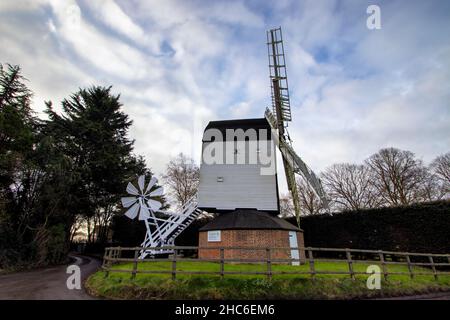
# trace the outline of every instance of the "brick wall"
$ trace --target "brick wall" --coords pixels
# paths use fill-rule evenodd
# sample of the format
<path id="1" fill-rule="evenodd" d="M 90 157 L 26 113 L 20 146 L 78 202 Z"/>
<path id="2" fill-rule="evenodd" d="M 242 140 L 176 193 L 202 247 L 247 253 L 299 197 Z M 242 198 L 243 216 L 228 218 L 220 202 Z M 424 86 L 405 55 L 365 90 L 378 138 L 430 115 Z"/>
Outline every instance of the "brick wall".
<path id="1" fill-rule="evenodd" d="M 225 259 L 266 259 L 267 255 L 266 248 L 286 247 L 290 247 L 289 240 L 289 231 L 285 230 L 221 230 L 221 242 L 207 242 L 207 231 L 199 232 L 199 247 L 261 247 L 261 250 L 227 249 L 223 250 Z M 199 258 L 207 258 L 220 259 L 220 249 L 199 249 Z M 271 258 L 276 259 L 290 259 L 290 250 L 271 249 Z M 297 232 L 298 247 L 304 247 L 303 232 Z M 303 262 L 305 258 L 304 251 L 300 250 L 300 257 Z"/>

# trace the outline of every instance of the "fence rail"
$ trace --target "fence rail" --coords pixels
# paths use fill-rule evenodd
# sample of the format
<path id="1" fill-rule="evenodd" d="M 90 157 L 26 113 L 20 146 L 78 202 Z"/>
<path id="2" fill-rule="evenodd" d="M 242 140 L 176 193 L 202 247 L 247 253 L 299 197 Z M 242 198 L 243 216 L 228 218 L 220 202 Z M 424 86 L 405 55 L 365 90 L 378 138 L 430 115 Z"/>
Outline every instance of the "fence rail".
<path id="1" fill-rule="evenodd" d="M 415 276 L 424 275 L 431 275 L 436 280 L 442 275 L 450 275 L 450 254 L 417 253 L 374 250 L 330 248 L 301 247 L 297 248 L 285 247 L 272 247 L 268 248 L 254 247 L 218 247 L 180 246 L 167 246 L 165 247 L 111 247 L 105 248 L 102 268 L 105 272 L 105 277 L 108 277 L 110 272 L 129 273 L 133 280 L 138 274 L 171 274 L 173 280 L 180 274 L 203 275 L 218 275 L 222 278 L 226 275 L 265 275 L 269 280 L 274 275 L 309 275 L 313 280 L 318 275 L 348 275 L 352 280 L 356 279 L 356 275 L 367 274 L 366 272 L 355 271 L 354 265 L 360 263 L 381 265 L 381 273 L 386 281 L 390 275 L 407 275 L 413 280 Z M 181 262 L 214 262 L 219 264 L 218 271 L 180 270 L 176 266 Z M 266 266 L 265 271 L 226 271 L 224 266 L 228 263 L 258 263 Z M 202 258 L 180 257 L 178 253 L 188 251 L 197 251 L 199 250 L 219 250 L 218 258 Z M 138 259 L 140 250 L 173 250 L 174 253 L 167 258 L 154 258 Z M 226 258 L 226 253 L 231 250 L 262 251 L 260 258 Z M 169 262 L 170 270 L 139 270 L 137 265 L 142 262 Z M 323 262 L 338 262 L 347 264 L 347 271 L 325 270 L 317 270 L 316 265 Z M 273 270 L 273 264 L 302 264 L 309 265 L 308 270 L 301 270 L 285 271 Z M 273 253 L 280 250 L 288 251 L 297 250 L 301 253 L 299 258 L 278 258 Z M 407 266 L 408 272 L 389 271 L 388 265 L 400 265 Z M 132 269 L 126 269 L 112 268 L 114 263 L 132 263 Z M 318 258 L 317 253 L 333 253 L 344 258 Z M 430 272 L 413 270 L 415 266 L 430 269 Z M 369 259 L 354 259 L 359 255 L 369 256 Z M 416 261 L 421 259 L 427 262 Z"/>

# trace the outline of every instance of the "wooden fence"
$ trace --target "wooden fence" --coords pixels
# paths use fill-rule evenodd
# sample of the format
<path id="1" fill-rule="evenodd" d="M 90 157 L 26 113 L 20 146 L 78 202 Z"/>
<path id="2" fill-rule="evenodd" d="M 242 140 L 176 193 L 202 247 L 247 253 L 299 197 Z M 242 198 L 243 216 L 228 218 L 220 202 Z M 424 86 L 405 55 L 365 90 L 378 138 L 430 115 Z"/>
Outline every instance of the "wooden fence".
<path id="1" fill-rule="evenodd" d="M 168 247 L 150 247 L 146 248 L 138 247 L 110 247 L 105 249 L 102 268 L 105 272 L 105 277 L 109 277 L 109 272 L 130 273 L 132 280 L 139 274 L 171 274 L 173 280 L 179 274 L 202 275 L 206 274 L 223 276 L 228 275 L 265 275 L 269 280 L 274 275 L 309 275 L 313 280 L 318 275 L 347 275 L 352 279 L 361 274 L 367 275 L 367 273 L 355 271 L 354 264 L 359 263 L 381 265 L 381 273 L 386 281 L 390 275 L 408 275 L 411 279 L 419 275 L 431 275 L 436 281 L 440 275 L 450 275 L 450 254 L 413 253 L 376 250 L 317 248 L 312 247 L 298 248 L 283 247 L 277 248 L 245 247 L 205 247 L 172 246 Z M 179 270 L 176 265 L 181 262 L 213 262 L 218 263 L 218 271 L 195 271 Z M 264 257 L 255 259 L 233 258 L 225 258 L 226 250 L 262 250 L 266 253 Z M 225 271 L 226 263 L 253 263 L 266 265 L 265 271 Z M 166 258 L 153 258 L 139 259 L 139 254 L 142 249 L 148 250 L 169 249 L 175 253 Z M 202 258 L 180 257 L 180 253 L 200 250 L 220 250 L 219 258 Z M 138 264 L 143 262 L 169 262 L 171 266 L 168 270 L 138 270 Z M 316 270 L 316 264 L 322 262 L 336 262 L 345 263 L 348 267 L 346 271 L 327 270 Z M 285 259 L 272 258 L 274 250 L 299 250 L 301 258 L 295 259 L 291 258 Z M 271 267 L 275 264 L 309 264 L 308 270 L 302 270 L 276 271 Z M 407 266 L 408 272 L 389 271 L 388 265 L 402 265 Z M 111 268 L 116 263 L 132 263 L 132 269 Z M 415 266 L 430 270 L 429 272 L 419 271 L 414 271 Z M 323 258 L 324 255 L 335 256 L 331 258 Z M 366 259 L 357 258 L 362 256 Z M 322 256 L 318 259 L 316 255 Z"/>

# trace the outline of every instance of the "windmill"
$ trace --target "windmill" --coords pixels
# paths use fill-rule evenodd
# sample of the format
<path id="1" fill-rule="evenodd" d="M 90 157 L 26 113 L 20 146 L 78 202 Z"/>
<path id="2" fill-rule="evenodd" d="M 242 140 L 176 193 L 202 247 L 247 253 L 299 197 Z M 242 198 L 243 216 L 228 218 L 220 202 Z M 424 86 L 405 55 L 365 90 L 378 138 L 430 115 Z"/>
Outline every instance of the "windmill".
<path id="1" fill-rule="evenodd" d="M 329 204 L 320 181 L 313 172 L 297 154 L 294 150 L 287 130 L 288 124 L 292 119 L 285 58 L 281 28 L 267 30 L 267 41 L 271 87 L 272 109 L 267 108 L 263 118 L 214 121 L 209 122 L 203 135 L 202 160 L 200 171 L 199 200 L 198 205 L 200 209 L 219 214 L 216 218 L 200 229 L 199 244 L 203 249 L 199 250 L 199 256 L 205 258 L 220 258 L 222 253 L 213 248 L 222 245 L 234 247 L 245 247 L 260 248 L 249 253 L 236 250 L 227 253 L 230 259 L 263 258 L 266 253 L 262 248 L 290 247 L 290 252 L 279 252 L 274 255 L 282 260 L 289 257 L 304 260 L 304 251 L 298 249 L 304 247 L 303 232 L 299 226 L 300 207 L 295 175 L 299 174 L 307 181 L 325 207 Z M 298 227 L 278 217 L 280 210 L 277 173 L 276 172 L 276 149 L 280 149 L 288 187 L 291 191 Z M 256 142 L 258 146 L 271 145 L 274 152 L 263 152 L 275 166 L 273 174 L 262 174 L 264 163 L 215 163 L 210 161 L 208 153 L 214 149 L 214 154 L 227 154 L 226 159 L 236 158 L 241 154 L 248 153 L 248 159 L 261 156 L 261 149 L 252 149 L 251 144 Z M 229 145 L 235 146 L 233 152 L 228 151 Z M 259 132 L 255 135 L 238 133 Z M 220 133 L 226 137 L 220 140 Z M 227 134 L 235 131 L 235 136 Z"/>
<path id="2" fill-rule="evenodd" d="M 196 205 L 196 196 L 189 200 L 184 206 L 180 208 L 180 213 L 169 212 L 161 210 L 162 204 L 160 200 L 164 193 L 163 187 L 158 187 L 156 178 L 152 177 L 147 185 L 145 185 L 145 176 L 141 175 L 138 179 L 138 188 L 129 182 L 126 188 L 127 193 L 132 196 L 122 197 L 121 201 L 124 208 L 128 208 L 125 214 L 128 218 L 133 219 L 137 218 L 145 223 L 146 229 L 146 235 L 144 241 L 141 246 L 144 248 L 165 247 L 174 245 L 174 240 L 201 212 Z M 140 253 L 140 258 L 142 259 L 149 255 L 173 253 L 172 249 L 142 249 Z"/>
<path id="3" fill-rule="evenodd" d="M 162 196 L 164 190 L 156 187 L 157 178 L 153 178 L 146 187 L 144 175 L 138 178 L 138 188 L 129 182 L 126 190 L 132 197 L 124 197 L 121 204 L 129 210 L 124 214 L 131 219 L 137 218 L 144 221 L 147 229 L 145 240 L 142 244 L 141 258 L 151 255 L 173 252 L 169 249 L 161 247 L 173 245 L 176 237 L 197 217 L 204 211 L 218 213 L 217 217 L 199 230 L 199 257 L 208 258 L 223 258 L 224 252 L 214 248 L 221 245 L 236 247 L 260 247 L 265 250 L 269 247 L 291 247 L 290 253 L 282 252 L 274 257 L 284 259 L 288 257 L 304 259 L 304 252 L 298 249 L 304 247 L 303 232 L 300 228 L 278 217 L 279 211 L 279 197 L 276 167 L 276 144 L 281 153 L 288 187 L 292 195 L 297 221 L 300 213 L 300 209 L 295 174 L 302 175 L 326 207 L 328 202 L 320 181 L 294 150 L 287 129 L 288 123 L 292 120 L 285 60 L 281 28 L 267 31 L 267 39 L 272 99 L 272 110 L 266 109 L 264 118 L 211 121 L 205 129 L 202 141 L 202 159 L 200 167 L 200 181 L 198 193 L 175 213 L 162 211 L 158 197 Z M 230 163 L 220 161 L 230 159 L 235 160 L 242 156 L 246 159 L 260 157 L 264 146 L 270 146 L 266 150 L 270 163 L 275 163 L 275 170 L 270 174 L 262 174 L 263 163 Z M 244 254 L 232 249 L 226 253 L 227 258 L 260 258 L 261 251 L 257 250 Z M 216 161 L 210 162 L 205 159 L 206 154 L 213 149 Z M 249 148 L 256 143 L 257 149 Z M 148 247 L 156 247 L 156 249 L 144 249 Z M 155 214 L 162 213 L 164 218 Z M 256 134 L 246 134 L 251 131 Z M 227 149 L 231 144 L 232 150 Z M 230 130 L 232 134 L 228 136 Z"/>
<path id="4" fill-rule="evenodd" d="M 288 124 L 292 119 L 286 65 L 281 27 L 267 31 L 267 41 L 269 64 L 269 71 L 271 88 L 272 106 L 272 111 L 268 108 L 266 109 L 265 116 L 274 131 L 274 135 L 278 136 L 275 140 L 277 143 L 282 156 L 284 169 L 287 182 L 288 188 L 291 193 L 293 201 L 295 214 L 299 225 L 300 208 L 297 184 L 296 185 L 295 174 L 301 175 L 311 187 L 326 209 L 328 206 L 328 201 L 320 181 L 315 174 L 296 153 L 292 146 L 292 141 L 287 130 Z"/>

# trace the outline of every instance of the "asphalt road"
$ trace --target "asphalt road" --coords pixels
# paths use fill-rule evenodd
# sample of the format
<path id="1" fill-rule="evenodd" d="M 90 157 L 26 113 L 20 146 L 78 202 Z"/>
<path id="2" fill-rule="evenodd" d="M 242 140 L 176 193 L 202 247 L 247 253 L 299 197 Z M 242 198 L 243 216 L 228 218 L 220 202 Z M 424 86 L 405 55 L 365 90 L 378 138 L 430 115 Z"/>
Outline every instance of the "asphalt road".
<path id="1" fill-rule="evenodd" d="M 63 265 L 36 270 L 3 275 L 0 275 L 0 300 L 8 299 L 46 300 L 90 300 L 94 298 L 87 294 L 82 285 L 80 289 L 68 289 L 66 283 L 68 278 L 71 274 L 66 273 L 68 265 Z M 71 263 L 80 266 L 82 283 L 92 273 L 96 271 L 101 263 L 99 260 L 90 257 L 77 255 L 69 255 L 75 261 Z"/>

